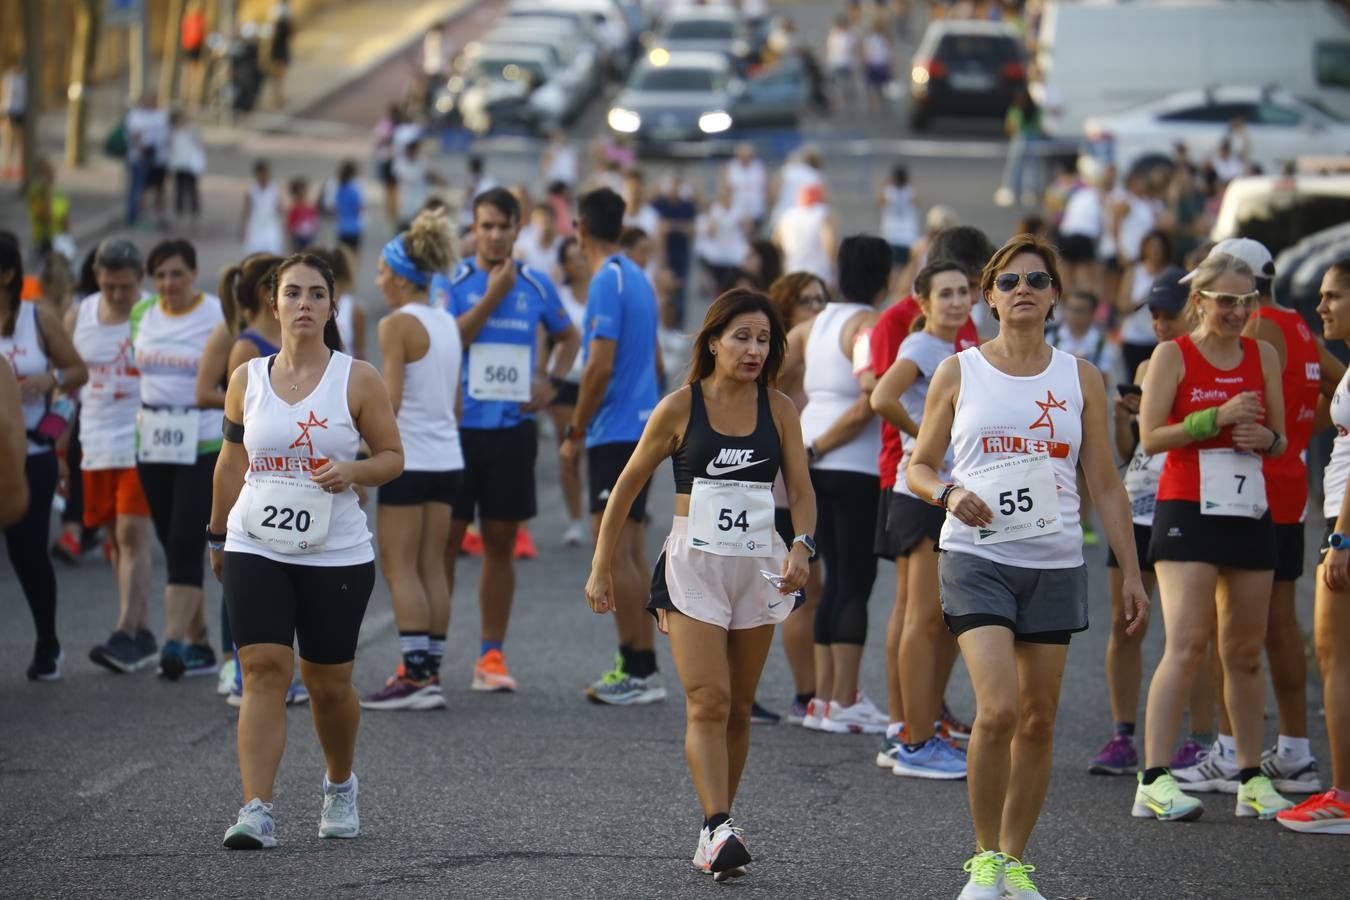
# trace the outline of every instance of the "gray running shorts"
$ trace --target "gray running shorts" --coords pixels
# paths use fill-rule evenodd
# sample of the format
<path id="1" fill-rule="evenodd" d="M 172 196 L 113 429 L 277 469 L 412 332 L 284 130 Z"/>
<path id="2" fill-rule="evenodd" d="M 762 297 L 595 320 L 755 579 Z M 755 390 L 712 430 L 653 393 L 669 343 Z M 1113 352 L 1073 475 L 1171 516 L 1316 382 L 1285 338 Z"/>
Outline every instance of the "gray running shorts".
<path id="1" fill-rule="evenodd" d="M 1086 565 L 1062 569 L 1032 569 L 1001 564 L 959 551 L 943 551 L 939 562 L 941 603 L 948 626 L 955 635 L 982 625 L 1001 625 L 1012 630 L 1016 639 L 1044 643 L 1067 643 L 1069 634 L 1085 630 L 1088 626 L 1088 582 Z"/>

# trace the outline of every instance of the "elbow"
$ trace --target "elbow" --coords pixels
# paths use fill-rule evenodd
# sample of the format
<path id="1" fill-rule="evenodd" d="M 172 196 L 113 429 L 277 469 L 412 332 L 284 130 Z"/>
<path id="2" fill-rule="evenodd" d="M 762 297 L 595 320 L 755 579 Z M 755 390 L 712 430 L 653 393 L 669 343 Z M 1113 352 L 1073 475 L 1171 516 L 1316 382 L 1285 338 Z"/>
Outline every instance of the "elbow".
<path id="1" fill-rule="evenodd" d="M 69 374 L 66 379 L 64 387 L 68 390 L 75 389 L 84 386 L 88 381 L 88 367 L 82 362 L 75 366 L 69 368 Z"/>
<path id="2" fill-rule="evenodd" d="M 869 397 L 869 409 L 874 413 L 883 416 L 887 421 L 891 421 L 890 417 L 885 416 L 886 410 L 894 404 L 884 398 L 874 391 Z"/>

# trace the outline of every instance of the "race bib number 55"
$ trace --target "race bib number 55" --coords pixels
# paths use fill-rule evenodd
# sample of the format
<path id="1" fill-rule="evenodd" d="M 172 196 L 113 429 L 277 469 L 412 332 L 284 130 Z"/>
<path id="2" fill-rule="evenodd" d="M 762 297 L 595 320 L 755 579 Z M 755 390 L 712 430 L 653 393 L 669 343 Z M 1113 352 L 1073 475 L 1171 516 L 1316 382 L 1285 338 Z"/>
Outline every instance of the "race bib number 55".
<path id="1" fill-rule="evenodd" d="M 1001 460 L 971 471 L 965 478 L 962 486 L 979 496 L 992 511 L 994 516 L 991 524 L 976 529 L 976 544 L 985 545 L 1025 539 L 1041 535 L 1058 533 L 1063 530 L 1053 469 L 1047 454 L 1036 454 Z"/>

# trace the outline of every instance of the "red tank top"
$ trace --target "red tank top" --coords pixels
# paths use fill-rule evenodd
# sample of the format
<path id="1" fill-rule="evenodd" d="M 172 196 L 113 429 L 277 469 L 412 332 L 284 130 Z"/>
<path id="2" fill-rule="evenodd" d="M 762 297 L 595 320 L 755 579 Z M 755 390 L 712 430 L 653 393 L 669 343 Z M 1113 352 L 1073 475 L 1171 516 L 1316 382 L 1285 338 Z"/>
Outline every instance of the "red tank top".
<path id="1" fill-rule="evenodd" d="M 1284 432 L 1289 445 L 1281 456 L 1265 459 L 1263 466 L 1269 505 L 1274 524 L 1296 524 L 1304 520 L 1308 490 L 1307 471 L 1303 456 L 1312 435 L 1320 393 L 1320 355 L 1317 341 L 1300 315 L 1293 310 L 1275 307 L 1262 307 L 1253 314 L 1258 318 L 1268 320 L 1279 326 L 1284 338 L 1286 357 L 1282 378 L 1284 409 Z"/>
<path id="2" fill-rule="evenodd" d="M 1189 335 L 1184 335 L 1175 341 L 1183 357 L 1184 373 L 1176 393 L 1168 424 L 1181 423 L 1189 413 L 1221 405 L 1232 397 L 1247 391 L 1254 391 L 1264 398 L 1264 381 L 1258 344 L 1254 339 L 1241 337 L 1242 359 L 1238 366 L 1230 370 L 1219 369 L 1211 364 L 1193 343 Z M 1200 502 L 1199 450 L 1232 447 L 1231 425 L 1213 438 L 1169 451 L 1161 474 L 1157 496 L 1158 501 L 1177 500 Z"/>

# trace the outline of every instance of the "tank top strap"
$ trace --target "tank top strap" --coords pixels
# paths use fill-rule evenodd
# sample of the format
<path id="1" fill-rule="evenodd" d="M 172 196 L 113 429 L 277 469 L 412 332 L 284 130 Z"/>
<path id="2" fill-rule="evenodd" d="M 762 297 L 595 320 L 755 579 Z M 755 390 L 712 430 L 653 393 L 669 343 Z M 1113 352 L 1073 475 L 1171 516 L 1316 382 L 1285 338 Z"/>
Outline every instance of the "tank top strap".
<path id="1" fill-rule="evenodd" d="M 691 385 L 691 404 L 689 416 L 689 422 L 685 439 L 687 442 L 689 433 L 698 427 L 709 427 L 709 421 L 700 381 L 694 380 Z"/>

